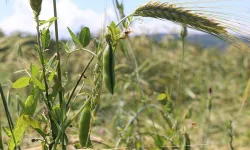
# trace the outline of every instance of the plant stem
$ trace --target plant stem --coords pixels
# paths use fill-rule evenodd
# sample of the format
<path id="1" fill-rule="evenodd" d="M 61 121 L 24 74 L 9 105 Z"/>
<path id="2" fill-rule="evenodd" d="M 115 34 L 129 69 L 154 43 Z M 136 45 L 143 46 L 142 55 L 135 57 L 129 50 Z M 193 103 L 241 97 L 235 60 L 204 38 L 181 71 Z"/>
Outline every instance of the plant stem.
<path id="1" fill-rule="evenodd" d="M 62 81 L 61 76 L 62 78 L 61 71 L 61 67 L 59 47 L 59 42 L 58 27 L 58 23 L 56 18 L 55 23 L 55 30 L 56 46 L 57 59 L 58 63 L 57 70 L 58 77 L 59 91 L 59 100 L 61 111 L 60 117 L 61 119 L 61 126 L 63 126 L 64 114 L 66 112 L 66 108 L 63 101 L 62 85 Z M 58 18 L 57 17 L 57 9 L 56 0 L 53 0 L 53 3 L 54 17 Z M 66 149 L 66 147 L 64 143 L 64 131 L 61 132 L 63 132 L 61 142 L 62 140 L 62 148 L 65 149 Z"/>
<path id="2" fill-rule="evenodd" d="M 58 64 L 57 69 L 58 77 L 59 89 L 60 87 L 59 92 L 59 96 L 60 106 L 62 106 L 63 97 L 62 90 L 62 85 L 61 76 L 62 78 L 61 72 L 61 68 L 60 64 L 61 64 L 60 58 L 59 45 L 59 40 L 58 36 L 59 38 L 58 31 L 58 23 L 56 18 L 55 23 L 55 31 L 56 45 L 56 49 Z M 54 17 L 58 18 L 57 17 L 57 13 L 56 0 L 53 0 L 54 13 Z"/>
<path id="3" fill-rule="evenodd" d="M 185 53 L 185 37 L 182 37 L 182 56 L 181 63 L 180 72 L 178 84 L 177 99 L 176 100 L 180 99 L 179 98 L 180 91 L 181 85 L 181 81 L 183 72 L 183 68 Z"/>
<path id="4" fill-rule="evenodd" d="M 36 28 L 37 32 L 37 38 L 38 48 L 38 52 L 40 60 L 42 66 L 42 70 L 43 76 L 45 86 L 45 90 L 47 101 L 49 96 L 48 91 L 48 86 L 46 78 L 46 72 L 44 59 L 43 55 L 42 48 L 40 40 L 40 36 L 39 25 L 39 18 L 38 15 L 35 19 L 35 20 L 37 24 Z M 49 106 L 51 109 L 50 103 Z"/>
<path id="5" fill-rule="evenodd" d="M 36 25 L 37 35 L 38 51 L 39 56 L 42 67 L 43 77 L 44 82 L 45 86 L 46 99 L 45 101 L 47 100 L 47 102 L 45 102 L 47 104 L 48 110 L 49 111 L 53 110 L 52 109 L 51 102 L 50 104 L 48 90 L 48 86 L 46 78 L 46 72 L 44 59 L 43 55 L 42 48 L 40 40 L 39 22 L 39 17 L 37 16 L 35 17 Z M 51 116 L 50 114 L 48 115 L 49 117 L 51 127 L 53 126 L 54 123 L 52 119 L 51 120 Z M 55 131 L 51 128 L 52 129 L 52 135 L 56 134 L 55 133 Z"/>
<path id="6" fill-rule="evenodd" d="M 129 15 L 127 16 L 126 16 L 119 21 L 116 25 L 117 28 L 124 20 L 125 20 L 131 16 L 133 15 Z"/>
<path id="7" fill-rule="evenodd" d="M 1 84 L 0 85 L 0 92 L 4 107 L 8 123 L 11 133 L 12 136 L 15 144 L 15 147 L 19 147 L 17 148 L 20 150 L 20 147 L 18 146 L 17 145 L 13 131 L 14 129 L 14 125 L 9 111 L 6 100 L 4 94 Z"/>
<path id="8" fill-rule="evenodd" d="M 70 95 L 70 96 L 66 105 L 66 108 L 68 108 L 68 106 L 74 94 L 76 89 L 83 77 L 89 66 L 93 60 L 95 56 L 92 56 L 92 57 L 85 68 L 84 69 L 79 78 L 76 84 L 73 89 L 73 90 Z"/>
<path id="9" fill-rule="evenodd" d="M 205 150 L 205 143 L 206 145 L 208 140 L 209 134 L 209 130 L 211 122 L 211 121 L 210 117 L 211 118 L 212 102 L 212 93 L 210 93 L 210 94 L 207 101 L 207 113 L 208 111 L 207 117 L 204 118 L 206 118 L 204 124 L 205 124 L 207 125 L 205 129 L 204 130 L 203 137 L 203 141 L 202 141 L 204 144 L 203 148 L 201 149 Z"/>
<path id="10" fill-rule="evenodd" d="M 228 132 L 229 136 L 230 139 L 229 140 L 230 149 L 233 150 L 234 150 L 233 143 L 233 133 L 232 120 L 229 120 L 229 134 Z"/>

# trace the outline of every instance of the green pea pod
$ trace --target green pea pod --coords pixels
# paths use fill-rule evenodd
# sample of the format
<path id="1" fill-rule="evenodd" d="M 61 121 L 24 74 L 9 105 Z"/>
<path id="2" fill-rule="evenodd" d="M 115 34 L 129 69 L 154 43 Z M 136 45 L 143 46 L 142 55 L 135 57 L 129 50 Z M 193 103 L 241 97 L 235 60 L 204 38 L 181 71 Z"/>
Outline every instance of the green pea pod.
<path id="1" fill-rule="evenodd" d="M 115 81 L 115 73 L 114 68 L 115 64 L 114 57 L 114 52 L 112 48 L 112 46 L 110 42 L 108 42 L 108 44 L 105 49 L 103 53 L 103 74 L 104 82 L 106 87 L 112 95 L 114 93 Z"/>
<path id="2" fill-rule="evenodd" d="M 91 111 L 90 104 L 87 104 L 83 110 L 80 117 L 79 132 L 79 138 L 81 146 L 86 148 L 87 147 L 91 147 L 92 143 L 91 145 L 90 135 L 90 131 L 91 115 Z"/>

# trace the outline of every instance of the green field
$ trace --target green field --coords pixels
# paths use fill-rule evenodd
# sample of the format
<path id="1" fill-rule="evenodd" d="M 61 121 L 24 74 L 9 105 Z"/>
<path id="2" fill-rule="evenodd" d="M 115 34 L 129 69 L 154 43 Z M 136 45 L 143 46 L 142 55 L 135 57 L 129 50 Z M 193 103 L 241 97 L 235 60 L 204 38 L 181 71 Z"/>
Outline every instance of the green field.
<path id="1" fill-rule="evenodd" d="M 76 35 L 68 29 L 72 39 L 59 41 L 50 37 L 46 28 L 40 28 L 38 39 L 33 35 L 22 33 L 7 35 L 0 33 L 0 83 L 2 87 L 0 111 L 1 116 L 0 149 L 16 149 L 71 149 L 80 149 L 86 147 L 93 149 L 122 149 L 191 150 L 246 150 L 250 148 L 249 94 L 250 90 L 250 54 L 244 51 L 248 47 L 239 41 L 233 42 L 231 37 L 222 40 L 216 39 L 220 45 L 209 44 L 207 36 L 191 34 L 183 38 L 178 34 L 173 36 L 172 34 L 128 36 L 120 38 L 124 33 L 119 31 L 119 27 L 113 23 L 109 26 L 105 41 L 104 36 L 92 37 L 86 27 L 81 30 Z M 223 33 L 224 29 L 206 20 L 202 21 L 215 26 L 216 30 L 212 28 L 207 29 L 209 33 Z M 103 54 L 107 50 L 112 50 L 114 62 Z M 115 85 L 105 86 L 107 84 L 112 84 L 112 73 L 115 73 Z M 31 5 L 35 15 L 40 11 L 36 9 L 37 5 Z M 36 24 L 39 32 L 40 25 L 44 22 L 40 21 Z M 121 28 L 128 26 L 126 19 Z M 47 21 L 53 25 L 56 19 Z M 113 63 L 116 63 L 106 67 L 104 63 Z M 89 116 L 82 117 L 87 110 Z M 114 93 L 110 92 L 110 88 L 114 88 Z M 200 41 L 194 40 L 196 35 Z M 121 7 L 117 9 L 122 13 Z M 187 20 L 187 24 L 192 24 Z M 199 24 L 199 28 L 204 27 Z M 227 44 L 224 40 L 232 44 Z"/>

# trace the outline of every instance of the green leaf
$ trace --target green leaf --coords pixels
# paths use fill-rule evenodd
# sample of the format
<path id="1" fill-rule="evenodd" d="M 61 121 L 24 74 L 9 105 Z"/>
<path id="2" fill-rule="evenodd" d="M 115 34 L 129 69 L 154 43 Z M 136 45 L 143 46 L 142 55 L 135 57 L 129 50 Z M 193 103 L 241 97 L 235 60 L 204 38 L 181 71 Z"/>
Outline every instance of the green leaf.
<path id="1" fill-rule="evenodd" d="M 10 137 L 12 136 L 11 133 L 10 129 L 7 127 L 2 127 L 7 136 Z"/>
<path id="2" fill-rule="evenodd" d="M 53 70 L 49 76 L 48 79 L 49 83 L 51 83 L 56 73 L 56 70 Z"/>
<path id="3" fill-rule="evenodd" d="M 73 52 L 73 50 L 74 52 L 76 47 L 74 41 L 72 41 L 71 39 L 67 41 L 66 44 L 66 45 L 68 48 L 69 53 Z"/>
<path id="4" fill-rule="evenodd" d="M 36 109 L 37 101 L 37 99 L 36 99 L 39 95 L 39 90 L 40 89 L 37 88 L 33 89 L 32 93 L 33 92 L 31 95 L 30 94 L 24 104 L 24 108 L 22 112 L 20 113 L 22 114 L 29 115 L 33 115 Z"/>
<path id="5" fill-rule="evenodd" d="M 48 68 L 52 67 L 52 66 L 56 61 L 56 64 L 58 63 L 56 59 L 56 55 L 52 55 L 54 56 L 49 60 L 47 64 Z M 56 66 L 57 66 L 58 65 L 56 65 Z"/>
<path id="6" fill-rule="evenodd" d="M 70 51 L 68 47 L 65 43 L 61 42 L 62 46 L 63 44 L 64 50 L 68 53 L 70 53 Z"/>
<path id="7" fill-rule="evenodd" d="M 77 37 L 70 29 L 70 28 L 67 27 L 68 30 L 71 36 L 71 37 L 76 44 L 82 48 L 81 42 L 79 41 Z"/>
<path id="8" fill-rule="evenodd" d="M 50 35 L 50 30 L 49 29 L 46 29 L 42 30 L 42 37 L 41 38 L 42 44 L 44 48 L 48 48 L 50 43 L 51 36 Z"/>
<path id="9" fill-rule="evenodd" d="M 39 68 L 36 66 L 32 64 L 31 63 L 30 68 L 31 76 L 35 77 L 39 75 Z"/>
<path id="10" fill-rule="evenodd" d="M 53 22 L 58 18 L 55 17 L 53 17 L 48 20 L 39 20 L 39 26 L 41 26 L 47 23 L 49 23 L 49 26 L 51 26 Z"/>
<path id="11" fill-rule="evenodd" d="M 162 105 L 166 105 L 167 103 L 167 95 L 165 93 L 161 93 L 163 94 L 159 94 L 157 97 L 157 99 Z"/>
<path id="12" fill-rule="evenodd" d="M 116 26 L 115 22 L 111 22 L 110 26 L 108 26 L 108 31 L 112 38 L 112 41 L 116 41 L 119 40 L 120 36 L 120 31 L 119 27 Z"/>
<path id="13" fill-rule="evenodd" d="M 34 84 L 35 85 L 41 89 L 41 90 L 45 90 L 45 85 L 37 79 L 34 77 L 32 77 L 32 80 Z"/>
<path id="14" fill-rule="evenodd" d="M 27 125 L 24 121 L 21 116 L 20 116 L 17 121 L 15 127 L 14 131 L 14 135 L 16 142 L 17 145 L 20 145 L 21 141 L 22 137 L 23 138 L 25 131 L 27 127 Z M 12 136 L 10 143 L 9 144 L 9 148 L 7 149 L 12 150 L 13 150 L 15 146 L 14 140 Z"/>
<path id="15" fill-rule="evenodd" d="M 157 100 L 163 100 L 167 98 L 167 95 L 165 93 L 161 93 L 163 94 L 160 94 L 157 96 Z"/>
<path id="16" fill-rule="evenodd" d="M 23 117 L 22 115 L 23 119 L 26 123 L 28 125 L 38 132 L 41 136 L 45 138 L 45 137 L 49 135 L 43 131 L 39 122 L 36 120 L 32 118 L 28 115 L 23 115 Z"/>
<path id="17" fill-rule="evenodd" d="M 40 88 L 36 87 L 32 89 L 31 93 L 25 102 L 25 108 L 21 113 L 21 114 L 18 118 L 16 122 L 15 127 L 13 132 L 14 132 L 15 139 L 17 143 L 17 145 L 20 145 L 20 143 L 28 126 L 25 122 L 22 116 L 22 115 L 26 115 L 33 116 L 36 109 L 37 104 L 40 94 L 39 89 Z M 15 146 L 14 138 L 12 136 L 11 139 L 9 143 L 9 150 L 13 150 Z"/>
<path id="18" fill-rule="evenodd" d="M 81 31 L 79 35 L 79 40 L 81 43 L 82 47 L 85 47 L 89 45 L 91 39 L 91 35 L 90 31 L 88 27 L 84 27 Z"/>
<path id="19" fill-rule="evenodd" d="M 30 83 L 30 77 L 21 77 L 23 78 L 19 78 L 16 82 L 13 83 L 13 88 L 18 89 L 18 88 L 22 88 L 28 86 Z"/>
<path id="20" fill-rule="evenodd" d="M 60 121 L 61 118 L 60 113 L 61 109 L 59 104 L 58 104 L 54 106 L 53 109 L 53 113 L 54 113 L 57 120 L 58 121 Z"/>

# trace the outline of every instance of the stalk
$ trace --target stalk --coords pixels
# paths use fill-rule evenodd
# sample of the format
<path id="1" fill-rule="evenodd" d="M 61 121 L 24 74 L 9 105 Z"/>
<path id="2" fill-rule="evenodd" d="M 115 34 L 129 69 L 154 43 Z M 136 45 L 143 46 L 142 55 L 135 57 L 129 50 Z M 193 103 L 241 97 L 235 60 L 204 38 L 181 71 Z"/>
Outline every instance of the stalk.
<path id="1" fill-rule="evenodd" d="M 207 140 L 209 136 L 209 130 L 211 123 L 211 119 L 209 118 L 211 118 L 212 102 L 212 88 L 209 88 L 209 96 L 207 102 L 207 117 L 205 117 L 205 123 L 203 123 L 207 125 L 205 129 L 204 130 L 203 137 L 203 141 L 201 141 L 205 144 L 204 145 L 202 149 L 204 150 L 205 148 L 206 143 L 207 145 Z"/>
<path id="2" fill-rule="evenodd" d="M 232 120 L 229 120 L 229 127 L 228 131 L 229 129 L 228 134 L 230 139 L 229 140 L 229 145 L 231 150 L 234 150 L 233 143 L 233 133 Z"/>
<path id="3" fill-rule="evenodd" d="M 45 86 L 45 92 L 47 101 L 49 96 L 48 91 L 48 86 L 46 78 L 46 72 L 44 59 L 43 55 L 42 48 L 40 40 L 40 36 L 39 25 L 39 17 L 37 16 L 36 15 L 35 20 L 37 24 L 36 25 L 37 35 L 38 51 L 39 56 L 42 67 L 43 78 Z M 48 105 L 51 109 L 51 106 L 48 102 Z"/>
<path id="4" fill-rule="evenodd" d="M 58 23 L 56 19 L 55 21 L 55 30 L 56 46 L 56 51 L 58 64 L 57 69 L 58 78 L 59 90 L 59 102 L 61 110 L 60 119 L 61 117 L 61 126 L 63 126 L 64 115 L 65 111 L 66 108 L 64 103 L 63 100 L 62 85 L 62 81 L 61 76 L 62 78 L 61 71 L 61 66 L 59 47 L 59 40 L 58 36 L 59 38 L 58 31 Z M 54 17 L 58 18 L 57 17 L 57 9 L 56 0 L 53 0 L 53 3 Z M 62 127 L 62 133 L 63 131 L 61 142 L 62 142 L 62 146 L 63 150 L 66 150 L 66 147 L 64 143 L 64 131 Z"/>
<path id="5" fill-rule="evenodd" d="M 39 56 L 42 67 L 43 78 L 45 86 L 45 95 L 47 102 L 45 102 L 47 107 L 48 107 L 49 110 L 47 111 L 51 111 L 52 109 L 51 103 L 49 101 L 48 86 L 46 78 L 46 72 L 44 58 L 42 50 L 42 48 L 40 40 L 39 22 L 39 16 L 35 16 L 36 25 L 37 35 L 38 51 Z M 49 118 L 51 127 L 53 126 L 54 123 L 51 117 L 50 113 L 48 114 Z M 52 138 L 55 133 L 55 131 L 51 128 L 52 130 Z M 53 141 L 52 144 L 53 146 Z"/>
<path id="6" fill-rule="evenodd" d="M 0 92 L 4 107 L 8 123 L 11 133 L 12 136 L 16 147 L 20 150 L 20 146 L 17 147 L 17 145 L 13 131 L 14 130 L 14 126 L 13 121 L 10 114 L 6 100 L 4 94 L 1 84 L 0 85 Z"/>
<path id="7" fill-rule="evenodd" d="M 178 83 L 178 84 L 177 99 L 175 100 L 178 100 L 180 96 L 179 95 L 180 93 L 181 83 L 183 71 L 183 67 L 185 54 L 185 37 L 183 38 L 182 36 L 182 55 L 181 62 L 180 73 Z"/>
<path id="8" fill-rule="evenodd" d="M 94 58 L 94 56 L 92 56 L 92 57 L 87 65 L 84 69 L 79 78 L 78 79 L 77 83 L 76 84 L 73 89 L 73 90 L 70 95 L 70 96 L 66 105 L 66 108 L 68 108 L 69 104 L 70 103 L 73 96 L 77 87 L 82 79 L 85 73 L 90 65 Z"/>

